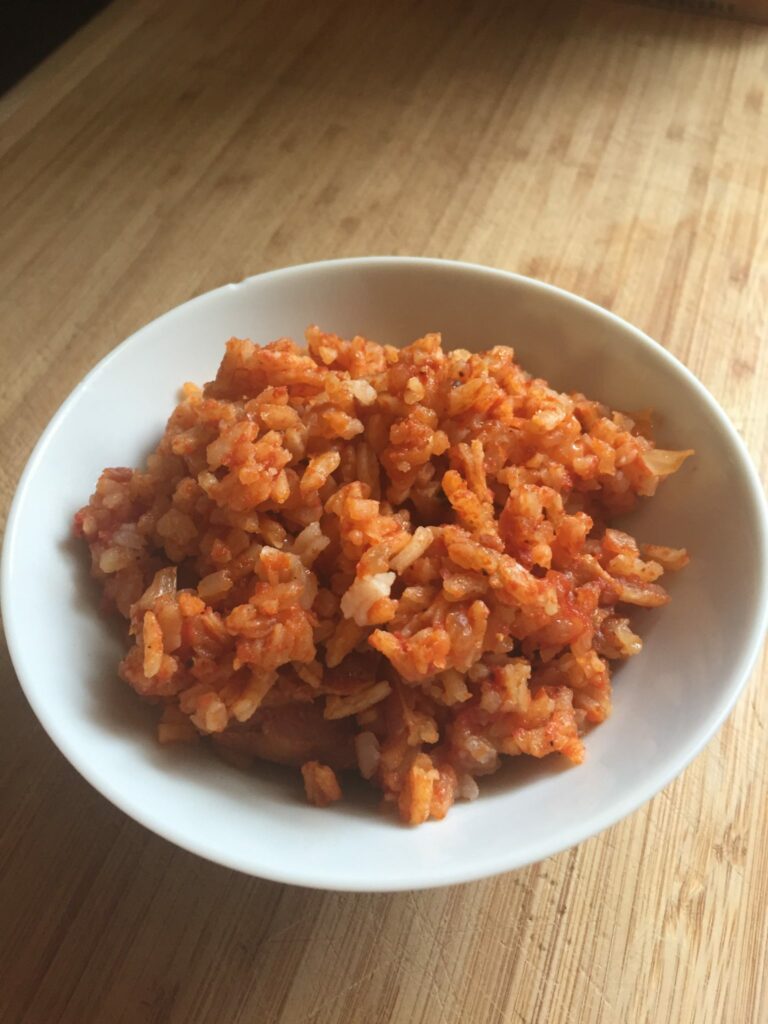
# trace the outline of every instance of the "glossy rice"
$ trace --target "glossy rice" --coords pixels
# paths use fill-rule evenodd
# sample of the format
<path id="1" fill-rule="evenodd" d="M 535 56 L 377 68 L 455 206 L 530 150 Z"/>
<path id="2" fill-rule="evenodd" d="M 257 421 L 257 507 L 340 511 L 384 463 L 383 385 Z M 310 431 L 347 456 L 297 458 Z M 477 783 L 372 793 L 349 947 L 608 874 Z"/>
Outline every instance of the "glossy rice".
<path id="1" fill-rule="evenodd" d="M 584 758 L 584 727 L 604 721 L 611 709 L 611 664 L 641 652 L 629 614 L 669 602 L 659 578 L 687 563 L 685 550 L 638 543 L 611 524 L 677 470 L 691 451 L 660 451 L 650 439 L 650 415 L 616 413 L 581 394 L 562 394 L 522 370 L 509 347 L 444 351 L 437 333 L 399 349 L 357 337 L 347 341 L 312 327 L 304 348 L 285 338 L 264 346 L 232 338 L 214 380 L 201 389 L 189 383 L 144 469 L 106 468 L 89 502 L 75 517 L 75 531 L 87 542 L 106 608 L 128 620 L 129 646 L 118 672 L 139 695 L 157 705 L 160 742 L 190 742 L 208 736 L 224 756 L 240 765 L 261 758 L 300 768 L 307 798 L 322 807 L 341 798 L 346 772 L 359 772 L 410 825 L 444 816 L 454 801 L 477 796 L 477 778 L 496 771 L 502 756 L 561 754 L 577 765 Z"/>

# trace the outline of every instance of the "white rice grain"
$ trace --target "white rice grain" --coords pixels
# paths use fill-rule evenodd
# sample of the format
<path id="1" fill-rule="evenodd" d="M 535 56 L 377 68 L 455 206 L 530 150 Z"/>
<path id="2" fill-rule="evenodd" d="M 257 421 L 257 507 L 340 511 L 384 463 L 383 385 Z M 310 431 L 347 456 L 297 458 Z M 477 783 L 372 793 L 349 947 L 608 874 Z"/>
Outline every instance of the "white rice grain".
<path id="1" fill-rule="evenodd" d="M 375 734 L 369 731 L 365 731 L 356 735 L 354 740 L 358 765 L 362 776 L 366 779 L 372 778 L 378 768 L 380 760 L 380 749 L 379 742 Z"/>
<path id="2" fill-rule="evenodd" d="M 433 540 L 433 532 L 431 528 L 419 526 L 415 531 L 413 535 L 404 548 L 390 560 L 390 567 L 399 574 L 403 572 L 428 550 Z"/>
<path id="3" fill-rule="evenodd" d="M 397 575 L 393 572 L 386 572 L 364 577 L 356 578 L 341 599 L 341 611 L 345 618 L 353 619 L 358 626 L 365 626 L 369 624 L 368 619 L 369 612 L 374 604 L 381 599 L 389 597 L 390 592 Z"/>

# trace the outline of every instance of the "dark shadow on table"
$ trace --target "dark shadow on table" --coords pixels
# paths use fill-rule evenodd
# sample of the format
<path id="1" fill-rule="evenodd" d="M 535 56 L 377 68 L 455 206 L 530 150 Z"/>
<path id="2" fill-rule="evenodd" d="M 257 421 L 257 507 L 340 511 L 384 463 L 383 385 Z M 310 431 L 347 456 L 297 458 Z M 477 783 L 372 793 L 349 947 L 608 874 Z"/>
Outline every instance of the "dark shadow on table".
<path id="1" fill-rule="evenodd" d="M 41 62 L 96 14 L 107 6 L 111 0 L 5 0 L 0 7 L 0 94 L 6 91 Z"/>

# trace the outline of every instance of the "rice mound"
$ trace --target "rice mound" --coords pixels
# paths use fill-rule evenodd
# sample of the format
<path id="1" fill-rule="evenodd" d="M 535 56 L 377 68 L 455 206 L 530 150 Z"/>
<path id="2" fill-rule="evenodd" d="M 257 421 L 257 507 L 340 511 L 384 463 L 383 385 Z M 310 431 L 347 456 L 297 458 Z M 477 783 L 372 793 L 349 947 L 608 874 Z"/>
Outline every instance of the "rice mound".
<path id="1" fill-rule="evenodd" d="M 145 469 L 106 468 L 88 504 L 75 515 L 75 530 L 90 546 L 93 574 L 102 585 L 104 605 L 129 620 L 130 647 L 118 670 L 139 695 L 161 707 L 158 736 L 163 744 L 209 736 L 222 754 L 239 765 L 257 757 L 301 768 L 308 800 L 322 807 L 342 797 L 338 773 L 352 768 L 376 785 L 410 825 L 444 816 L 455 799 L 477 796 L 476 778 L 497 770 L 501 754 L 542 757 L 556 752 L 581 763 L 585 724 L 603 722 L 611 708 L 610 662 L 636 655 L 643 646 L 626 617 L 630 607 L 657 608 L 670 600 L 658 579 L 688 563 L 686 550 L 645 544 L 606 524 L 648 495 L 692 453 L 657 450 L 650 437 L 650 416 L 616 413 L 580 394 L 563 395 L 521 369 L 508 346 L 481 352 L 443 351 L 437 333 L 399 349 L 357 337 L 347 341 L 311 326 L 304 348 L 285 338 L 262 347 L 232 338 L 214 381 L 201 389 L 189 383 Z"/>

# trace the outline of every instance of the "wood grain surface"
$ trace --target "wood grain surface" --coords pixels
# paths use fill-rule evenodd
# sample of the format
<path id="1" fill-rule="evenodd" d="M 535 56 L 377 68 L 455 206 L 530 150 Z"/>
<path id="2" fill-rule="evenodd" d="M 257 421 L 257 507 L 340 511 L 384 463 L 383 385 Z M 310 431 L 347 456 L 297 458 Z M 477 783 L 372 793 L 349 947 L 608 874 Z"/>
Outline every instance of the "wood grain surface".
<path id="1" fill-rule="evenodd" d="M 763 473 L 768 469 L 768 31 L 758 26 L 615 3 L 390 0 L 386 3 L 206 0 L 118 0 L 0 101 L 1 496 L 4 515 L 26 457 L 51 414 L 88 368 L 134 329 L 190 296 L 263 269 L 332 256 L 378 253 L 423 254 L 479 261 L 552 281 L 616 311 L 662 341 L 708 385 L 745 437 Z M 181 852 L 129 820 L 88 787 L 54 749 L 25 703 L 3 646 L 0 703 L 0 1019 L 3 1023 L 342 1024 L 522 1024 L 763 1024 L 768 1018 L 768 692 L 764 660 L 727 725 L 680 779 L 626 821 L 575 849 L 525 870 L 473 885 L 401 895 L 341 895 L 291 888 L 241 876 Z"/>

